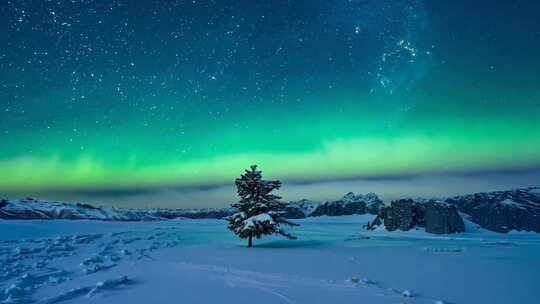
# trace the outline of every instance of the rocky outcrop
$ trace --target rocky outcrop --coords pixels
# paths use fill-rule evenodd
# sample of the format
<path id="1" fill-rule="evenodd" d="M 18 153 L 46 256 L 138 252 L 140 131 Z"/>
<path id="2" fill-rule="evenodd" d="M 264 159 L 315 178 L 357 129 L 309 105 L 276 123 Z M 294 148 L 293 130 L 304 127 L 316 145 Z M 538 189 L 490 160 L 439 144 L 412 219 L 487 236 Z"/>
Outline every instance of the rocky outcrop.
<path id="1" fill-rule="evenodd" d="M 540 233 L 540 187 L 535 187 L 526 188 L 504 191 L 486 192 L 435 200 L 417 200 L 405 199 L 394 201 L 388 206 L 382 209 L 380 215 L 384 222 L 385 227 L 389 230 L 408 230 L 415 226 L 425 227 L 426 231 L 431 233 L 442 234 L 464 231 L 464 224 L 458 211 L 467 216 L 467 219 L 488 230 L 504 233 L 514 230 L 521 231 L 532 231 Z"/>
<path id="2" fill-rule="evenodd" d="M 341 199 L 336 201 L 326 202 L 319 205 L 314 210 L 309 216 L 321 216 L 325 215 L 330 216 L 336 216 L 371 213 L 372 214 L 377 214 L 379 209 L 383 204 L 376 194 L 372 193 L 356 195 L 350 191 Z"/>
<path id="3" fill-rule="evenodd" d="M 383 220 L 384 225 L 388 231 L 401 230 L 406 231 L 411 229 L 419 223 L 419 219 L 416 215 L 417 208 L 416 205 L 412 199 L 402 199 L 400 200 L 392 201 L 390 205 L 385 207 L 381 210 L 381 217 Z"/>
<path id="4" fill-rule="evenodd" d="M 426 232 L 437 234 L 448 234 L 465 231 L 465 225 L 455 206 L 438 202 L 432 201 L 424 204 L 424 223 Z"/>
<path id="5" fill-rule="evenodd" d="M 406 231 L 416 227 L 424 227 L 427 233 L 442 234 L 448 234 L 461 232 L 465 232 L 465 225 L 455 206 L 433 200 L 425 201 L 415 201 L 411 199 L 402 199 L 391 202 L 391 204 L 381 209 L 379 216 L 383 221 L 385 228 L 390 231 L 399 230 Z"/>
<path id="6" fill-rule="evenodd" d="M 508 232 L 512 230 L 540 232 L 540 187 L 531 187 L 506 191 L 486 192 L 448 198 L 444 200 L 446 203 L 454 205 L 463 213 L 468 214 L 471 221 L 486 229 L 498 232 Z"/>

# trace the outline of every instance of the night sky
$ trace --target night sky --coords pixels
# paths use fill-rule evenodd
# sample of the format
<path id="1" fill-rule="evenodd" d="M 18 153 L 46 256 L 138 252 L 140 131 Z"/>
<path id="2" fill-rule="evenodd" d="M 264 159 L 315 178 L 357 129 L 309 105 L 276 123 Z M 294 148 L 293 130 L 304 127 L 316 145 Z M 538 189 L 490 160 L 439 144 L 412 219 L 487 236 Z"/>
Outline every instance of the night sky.
<path id="1" fill-rule="evenodd" d="M 0 194 L 48 191 L 52 193 L 136 191 L 161 187 L 201 187 L 228 184 L 247 167 L 256 162 L 268 176 L 292 183 L 435 174 L 453 174 L 536 170 L 540 165 L 540 1 L 299 0 L 175 1 L 104 1 L 82 0 L 60 1 L 19 1 L 1 1 L 0 7 Z"/>

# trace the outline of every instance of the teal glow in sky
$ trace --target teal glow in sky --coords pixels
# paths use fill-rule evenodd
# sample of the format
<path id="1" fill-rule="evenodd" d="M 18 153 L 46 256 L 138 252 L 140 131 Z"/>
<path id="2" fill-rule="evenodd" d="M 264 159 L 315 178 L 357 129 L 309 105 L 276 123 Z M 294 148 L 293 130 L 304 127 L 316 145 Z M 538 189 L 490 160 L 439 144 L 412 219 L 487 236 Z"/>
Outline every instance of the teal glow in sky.
<path id="1" fill-rule="evenodd" d="M 540 166 L 540 30 L 539 1 L 409 1 L 373 0 L 327 1 L 78 1 L 3 1 L 0 5 L 0 187 L 1 193 L 30 193 L 36 191 L 83 191 L 101 189 L 133 189 L 153 187 L 194 187 L 229 183 L 249 165 L 258 163 L 268 176 L 291 181 L 335 180 L 420 174 L 514 170 L 534 170 Z"/>

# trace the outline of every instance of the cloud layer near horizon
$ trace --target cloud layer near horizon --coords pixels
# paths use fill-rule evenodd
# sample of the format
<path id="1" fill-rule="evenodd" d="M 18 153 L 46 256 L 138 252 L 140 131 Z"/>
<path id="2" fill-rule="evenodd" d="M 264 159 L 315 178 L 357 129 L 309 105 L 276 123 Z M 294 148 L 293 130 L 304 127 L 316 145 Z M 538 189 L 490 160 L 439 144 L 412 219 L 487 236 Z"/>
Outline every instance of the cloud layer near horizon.
<path id="1" fill-rule="evenodd" d="M 387 202 L 394 199 L 406 197 L 439 197 L 465 194 L 477 192 L 501 190 L 539 185 L 540 177 L 540 171 L 523 172 L 491 173 L 467 175 L 422 175 L 398 178 L 378 179 L 363 179 L 301 183 L 285 183 L 278 193 L 287 201 L 293 201 L 305 198 L 317 201 L 335 200 L 348 192 L 363 193 L 374 192 Z M 236 194 L 233 185 L 222 185 L 222 186 L 186 188 L 153 188 L 121 190 L 93 191 L 53 192 L 11 193 L 12 197 L 18 195 L 18 197 L 31 196 L 41 199 L 75 202 L 85 202 L 97 205 L 110 205 L 120 207 L 152 207 L 185 208 L 224 207 L 237 200 Z"/>

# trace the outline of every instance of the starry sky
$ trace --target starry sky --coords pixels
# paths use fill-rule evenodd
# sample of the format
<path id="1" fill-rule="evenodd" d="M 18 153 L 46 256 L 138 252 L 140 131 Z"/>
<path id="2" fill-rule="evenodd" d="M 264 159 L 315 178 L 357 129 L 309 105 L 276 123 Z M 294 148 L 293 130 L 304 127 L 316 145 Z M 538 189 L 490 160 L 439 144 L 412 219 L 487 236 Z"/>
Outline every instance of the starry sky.
<path id="1" fill-rule="evenodd" d="M 364 179 L 381 179 L 407 176 L 527 172 L 540 168 L 540 51 L 540 1 L 308 0 L 162 1 L 94 0 L 5 1 L 0 4 L 0 194 L 19 195 L 44 192 L 70 199 L 66 193 L 129 193 L 158 188 L 200 188 L 227 185 L 249 165 L 258 163 L 269 177 L 279 178 L 292 184 Z M 532 184 L 539 179 L 524 179 Z M 497 182 L 504 187 L 504 177 Z"/>

